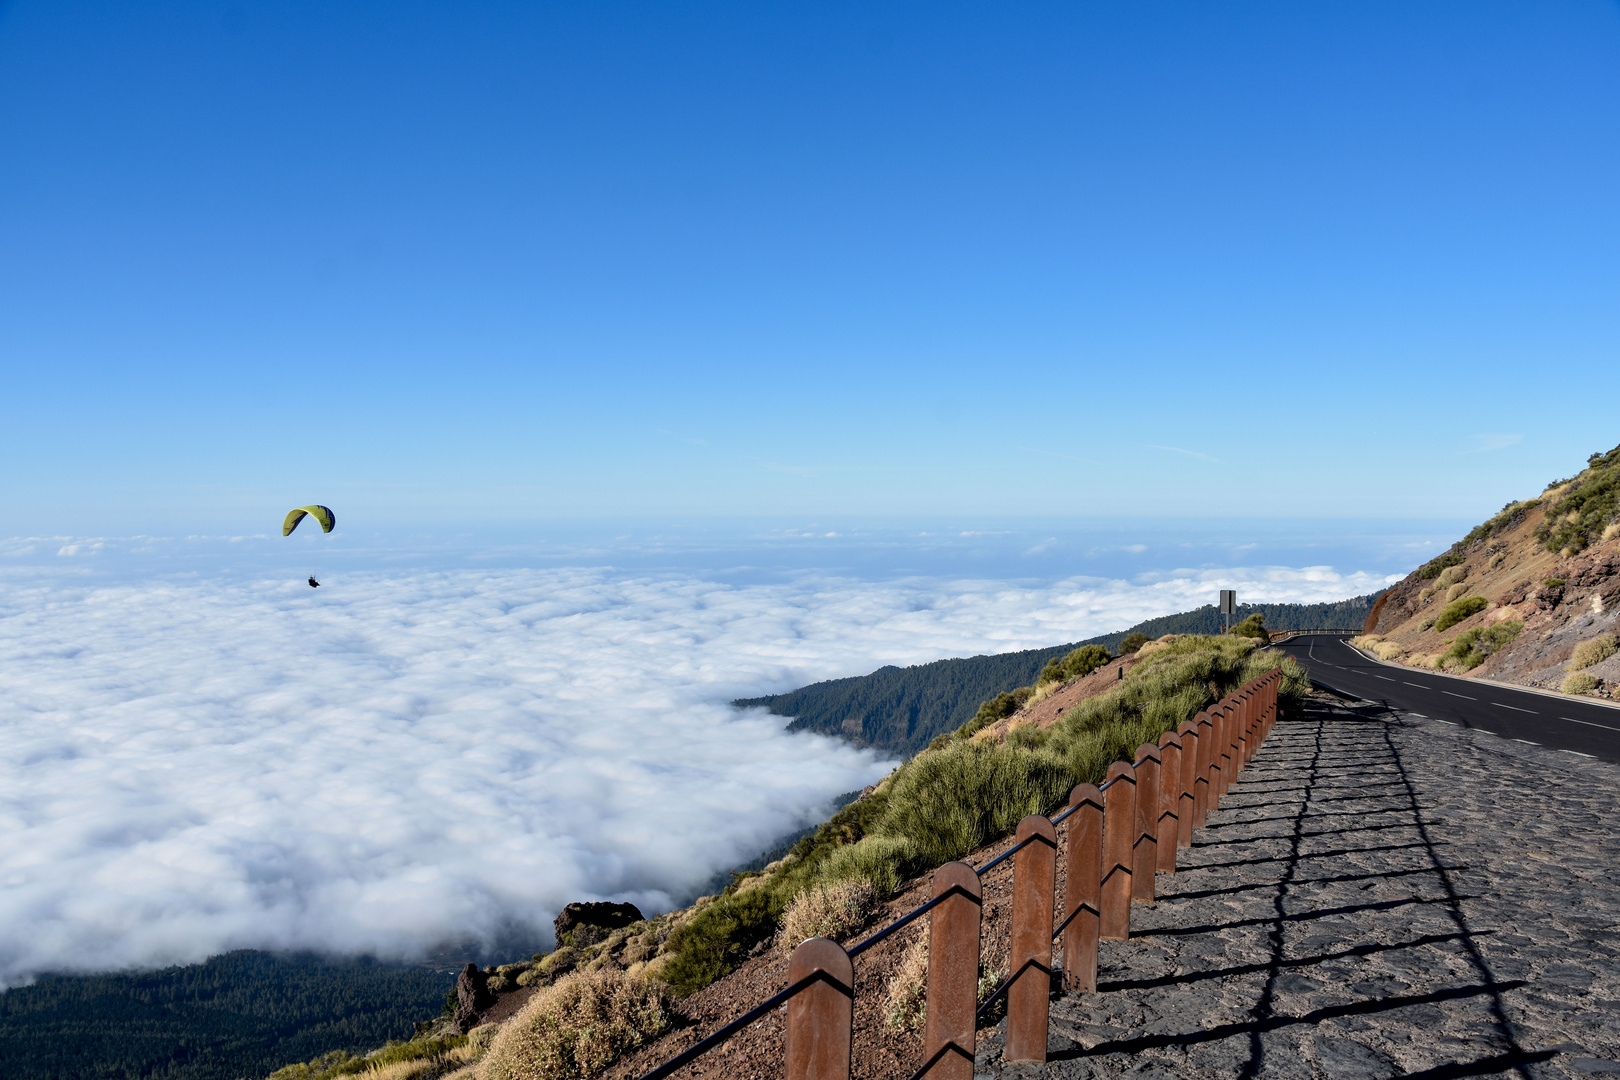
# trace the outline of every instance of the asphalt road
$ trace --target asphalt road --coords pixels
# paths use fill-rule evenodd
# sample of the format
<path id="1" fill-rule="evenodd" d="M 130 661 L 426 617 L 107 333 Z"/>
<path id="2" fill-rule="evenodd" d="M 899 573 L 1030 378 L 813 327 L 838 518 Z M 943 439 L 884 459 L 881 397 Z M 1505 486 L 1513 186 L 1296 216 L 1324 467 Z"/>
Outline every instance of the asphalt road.
<path id="1" fill-rule="evenodd" d="M 1315 635 L 1291 639 L 1278 645 L 1308 667 L 1312 679 L 1352 695 L 1462 727 L 1486 731 L 1510 739 L 1620 763 L 1620 709 L 1431 673 L 1417 669 L 1381 664 L 1358 653 L 1344 638 Z"/>

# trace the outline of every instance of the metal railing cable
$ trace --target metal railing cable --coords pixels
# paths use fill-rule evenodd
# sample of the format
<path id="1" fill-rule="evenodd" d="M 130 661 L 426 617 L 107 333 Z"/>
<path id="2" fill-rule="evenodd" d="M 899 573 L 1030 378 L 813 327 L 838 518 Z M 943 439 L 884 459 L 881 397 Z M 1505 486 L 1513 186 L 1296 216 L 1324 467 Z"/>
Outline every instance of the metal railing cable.
<path id="1" fill-rule="evenodd" d="M 781 1005 L 806 987 L 825 978 L 825 972 L 815 971 L 787 987 L 748 1012 L 642 1076 L 639 1080 L 661 1080 L 707 1052 Z"/>

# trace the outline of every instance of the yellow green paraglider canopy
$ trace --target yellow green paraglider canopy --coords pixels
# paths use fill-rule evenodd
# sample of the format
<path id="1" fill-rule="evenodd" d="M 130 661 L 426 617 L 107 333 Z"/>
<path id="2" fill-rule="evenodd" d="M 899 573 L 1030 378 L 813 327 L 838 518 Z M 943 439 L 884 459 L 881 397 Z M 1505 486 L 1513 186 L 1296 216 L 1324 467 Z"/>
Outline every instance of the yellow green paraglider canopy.
<path id="1" fill-rule="evenodd" d="M 310 505 L 291 510 L 286 515 L 283 526 L 283 536 L 290 535 L 305 516 L 313 516 L 320 525 L 324 533 L 330 533 L 335 525 L 335 515 L 328 507 L 321 505 Z"/>

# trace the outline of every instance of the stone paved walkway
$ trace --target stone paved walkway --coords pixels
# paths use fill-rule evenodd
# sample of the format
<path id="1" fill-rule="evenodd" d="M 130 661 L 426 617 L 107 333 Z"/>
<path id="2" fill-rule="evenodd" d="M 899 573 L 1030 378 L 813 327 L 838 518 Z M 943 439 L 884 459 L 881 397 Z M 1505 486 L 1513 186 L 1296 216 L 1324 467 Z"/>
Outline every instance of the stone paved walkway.
<path id="1" fill-rule="evenodd" d="M 1313 699 L 1302 719 L 1281 723 L 1181 861 L 1181 873 L 1159 876 L 1160 901 L 1134 908 L 1132 940 L 1103 944 L 1098 992 L 1053 1001 L 1050 1062 L 1037 1066 L 1000 1062 L 1000 1029 L 982 1045 L 977 1072 L 1004 1076 L 1115 1077 L 1441 1078 L 1474 1076 L 1585 1077 L 1620 1071 L 1620 767 L 1374 707 L 1346 707 Z"/>

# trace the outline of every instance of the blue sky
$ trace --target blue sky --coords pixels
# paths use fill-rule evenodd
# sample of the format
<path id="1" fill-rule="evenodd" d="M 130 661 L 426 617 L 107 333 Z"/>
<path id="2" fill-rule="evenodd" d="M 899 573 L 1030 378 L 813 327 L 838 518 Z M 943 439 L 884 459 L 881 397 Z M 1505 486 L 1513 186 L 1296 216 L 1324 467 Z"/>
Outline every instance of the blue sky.
<path id="1" fill-rule="evenodd" d="M 1620 5 L 1604 3 L 930 5 L 103 4 L 17 0 L 0 8 L 0 352 L 7 422 L 0 426 L 0 534 L 265 531 L 288 505 L 318 499 L 381 528 L 447 514 L 466 524 L 522 528 L 560 518 L 792 516 L 1166 518 L 1235 516 L 1476 520 L 1619 442 Z"/>

